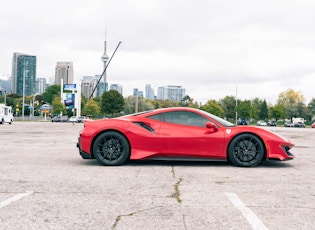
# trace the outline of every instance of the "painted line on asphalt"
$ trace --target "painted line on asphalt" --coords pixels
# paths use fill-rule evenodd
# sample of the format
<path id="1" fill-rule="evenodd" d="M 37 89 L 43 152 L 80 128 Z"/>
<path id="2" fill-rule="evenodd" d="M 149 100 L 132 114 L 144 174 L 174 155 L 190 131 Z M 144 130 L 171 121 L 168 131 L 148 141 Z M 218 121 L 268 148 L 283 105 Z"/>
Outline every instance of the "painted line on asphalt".
<path id="1" fill-rule="evenodd" d="M 22 198 L 30 195 L 34 193 L 32 191 L 28 191 L 24 193 L 21 193 L 13 197 L 7 199 L 1 202 L 0 203 L 0 208 L 2 208 L 12 203 L 21 199 Z"/>
<path id="2" fill-rule="evenodd" d="M 245 205 L 238 197 L 235 193 L 225 193 L 226 195 L 235 207 L 239 210 L 240 210 L 243 215 L 247 220 L 250 224 L 254 230 L 269 230 L 255 214 L 252 210 L 245 206 Z"/>

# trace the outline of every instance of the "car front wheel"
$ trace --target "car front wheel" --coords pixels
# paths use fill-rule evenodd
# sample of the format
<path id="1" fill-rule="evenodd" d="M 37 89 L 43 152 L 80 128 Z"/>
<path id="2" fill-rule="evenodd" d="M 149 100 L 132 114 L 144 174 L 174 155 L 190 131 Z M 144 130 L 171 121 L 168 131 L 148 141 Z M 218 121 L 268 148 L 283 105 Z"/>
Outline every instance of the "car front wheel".
<path id="1" fill-rule="evenodd" d="M 93 145 L 93 152 L 95 157 L 98 161 L 100 163 L 103 165 L 111 166 L 120 165 L 124 163 L 129 158 L 130 150 L 129 144 L 126 138 L 121 134 L 117 132 L 113 131 L 109 132 L 102 133 L 100 136 L 98 136 Z"/>
<path id="2" fill-rule="evenodd" d="M 263 144 L 261 140 L 256 136 L 252 134 L 246 133 L 247 134 L 242 134 L 234 138 L 230 143 L 228 149 L 228 155 L 230 160 L 234 165 L 242 167 L 252 167 L 256 166 L 261 162 L 263 158 L 265 153 L 265 149 Z"/>

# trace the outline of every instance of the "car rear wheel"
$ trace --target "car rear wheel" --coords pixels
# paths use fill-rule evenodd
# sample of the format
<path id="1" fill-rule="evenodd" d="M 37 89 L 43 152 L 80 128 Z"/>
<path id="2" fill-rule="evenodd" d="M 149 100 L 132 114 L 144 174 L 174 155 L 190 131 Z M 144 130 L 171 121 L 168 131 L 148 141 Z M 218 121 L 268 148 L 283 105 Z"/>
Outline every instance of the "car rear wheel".
<path id="1" fill-rule="evenodd" d="M 241 134 L 233 139 L 230 144 L 228 148 L 228 155 L 230 160 L 234 165 L 242 167 L 252 167 L 256 166 L 261 162 L 263 158 L 265 153 L 265 149 L 263 144 L 261 140 L 256 136 L 252 134 Z"/>
<path id="2" fill-rule="evenodd" d="M 98 136 L 93 145 L 93 152 L 95 157 L 102 165 L 106 165 L 110 166 L 119 165 L 123 164 L 129 158 L 130 150 L 129 144 L 126 138 L 121 134 L 117 132 L 112 131 L 110 132 L 106 132 Z"/>

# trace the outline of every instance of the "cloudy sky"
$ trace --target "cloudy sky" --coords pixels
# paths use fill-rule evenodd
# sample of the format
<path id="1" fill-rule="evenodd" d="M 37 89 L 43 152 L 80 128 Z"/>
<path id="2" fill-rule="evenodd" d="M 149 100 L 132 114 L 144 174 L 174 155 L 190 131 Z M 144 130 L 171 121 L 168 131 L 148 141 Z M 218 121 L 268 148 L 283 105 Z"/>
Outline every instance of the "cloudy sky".
<path id="1" fill-rule="evenodd" d="M 108 68 L 107 75 L 109 84 L 117 83 L 122 85 L 124 96 L 131 95 L 133 88 L 145 89 L 145 84 L 149 83 L 157 92 L 157 87 L 168 85 L 180 85 L 186 88 L 186 93 L 197 101 L 203 103 L 211 99 L 217 100 L 235 94 L 241 99 L 250 99 L 258 97 L 274 105 L 280 93 L 291 88 L 304 94 L 306 104 L 315 96 L 314 84 L 315 80 L 315 0 L 310 0 L 138 0 L 3 0 L 0 9 L 0 79 L 7 79 L 11 74 L 11 69 L 13 52 L 19 52 L 37 56 L 37 77 L 52 78 L 57 61 L 73 61 L 75 80 L 80 80 L 84 76 L 91 76 L 102 72 L 103 65 L 101 61 L 106 33 L 108 56 L 112 55 L 120 40 L 122 43 Z"/>

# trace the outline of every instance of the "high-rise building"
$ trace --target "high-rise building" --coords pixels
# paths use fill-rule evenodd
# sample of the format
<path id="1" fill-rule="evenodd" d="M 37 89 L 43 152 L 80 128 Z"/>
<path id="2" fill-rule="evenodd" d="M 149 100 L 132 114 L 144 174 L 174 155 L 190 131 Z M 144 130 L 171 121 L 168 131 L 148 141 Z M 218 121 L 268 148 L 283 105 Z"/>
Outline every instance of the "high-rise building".
<path id="1" fill-rule="evenodd" d="M 122 86 L 118 84 L 112 84 L 111 83 L 110 90 L 115 90 L 122 95 L 123 94 L 122 90 Z"/>
<path id="2" fill-rule="evenodd" d="M 55 84 L 60 85 L 61 85 L 61 79 L 63 79 L 63 84 L 73 84 L 74 75 L 73 64 L 72 62 L 57 62 L 55 69 Z"/>
<path id="3" fill-rule="evenodd" d="M 133 91 L 133 96 L 143 97 L 144 95 L 143 96 L 143 91 L 140 91 L 138 88 L 134 88 Z"/>
<path id="4" fill-rule="evenodd" d="M 158 88 L 158 93 L 157 98 L 160 100 L 169 100 L 176 101 L 180 102 L 184 97 L 186 94 L 186 90 L 180 86 L 173 86 L 169 85 L 167 86 L 163 86 Z"/>
<path id="5" fill-rule="evenodd" d="M 36 83 L 37 83 L 37 87 L 36 91 L 39 95 L 40 94 L 44 93 L 47 87 L 47 82 L 46 78 L 37 78 Z"/>
<path id="6" fill-rule="evenodd" d="M 154 89 L 152 89 L 150 84 L 146 84 L 145 89 L 145 97 L 149 99 L 152 99 L 153 100 L 155 96 L 154 93 Z"/>
<path id="7" fill-rule="evenodd" d="M 14 53 L 13 55 L 12 66 L 12 93 L 14 93 L 21 96 L 24 95 L 32 95 L 36 93 L 36 56 L 28 55 L 20 53 Z"/>
<path id="8" fill-rule="evenodd" d="M 3 95 L 4 94 L 11 94 L 12 90 L 12 83 L 11 79 L 5 80 L 0 79 L 0 87 Z"/>

